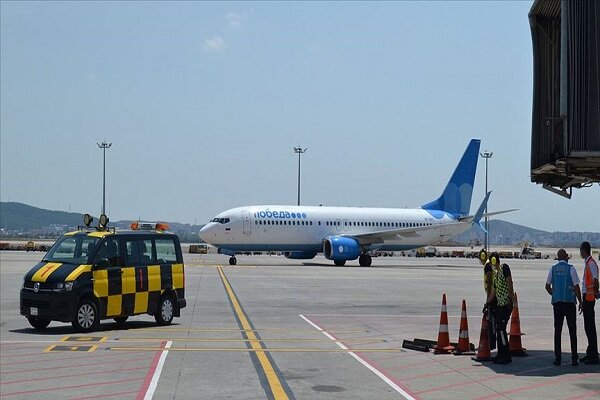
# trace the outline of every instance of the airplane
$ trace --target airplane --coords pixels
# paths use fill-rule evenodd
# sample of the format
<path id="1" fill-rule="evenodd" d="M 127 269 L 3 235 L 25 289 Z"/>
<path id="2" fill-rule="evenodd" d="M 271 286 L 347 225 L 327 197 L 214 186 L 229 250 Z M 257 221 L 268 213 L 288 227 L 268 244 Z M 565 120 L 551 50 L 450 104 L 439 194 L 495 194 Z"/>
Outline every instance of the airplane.
<path id="1" fill-rule="evenodd" d="M 218 248 L 218 253 L 230 256 L 229 265 L 237 265 L 236 252 L 259 251 L 282 251 L 287 258 L 308 260 L 321 253 L 337 266 L 343 266 L 347 262 L 358 258 L 360 266 L 372 266 L 371 251 L 404 251 L 443 242 L 465 231 L 474 225 L 485 231 L 481 221 L 482 217 L 514 211 L 510 210 L 484 214 L 491 192 L 487 193 L 474 215 L 469 214 L 481 140 L 471 139 L 454 172 L 442 193 L 438 198 L 415 209 L 344 207 L 272 205 L 260 205 L 234 208 L 220 213 L 200 230 L 199 235 L 202 240 Z"/>

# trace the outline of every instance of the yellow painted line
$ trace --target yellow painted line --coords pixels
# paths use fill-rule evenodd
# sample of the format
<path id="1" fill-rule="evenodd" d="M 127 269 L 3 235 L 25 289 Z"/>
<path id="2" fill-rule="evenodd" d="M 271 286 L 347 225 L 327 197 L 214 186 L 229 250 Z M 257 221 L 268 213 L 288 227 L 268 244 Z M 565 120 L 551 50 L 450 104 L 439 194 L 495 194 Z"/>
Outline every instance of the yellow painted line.
<path id="1" fill-rule="evenodd" d="M 51 345 L 47 347 L 47 348 L 42 351 L 44 352 L 51 352 L 53 348 L 57 346 L 56 344 L 52 345 Z"/>
<path id="2" fill-rule="evenodd" d="M 198 352 L 254 352 L 258 354 L 262 353 L 285 352 L 296 352 L 307 353 L 311 352 L 328 353 L 347 353 L 352 352 L 367 353 L 399 353 L 403 350 L 399 348 L 383 348 L 379 349 L 375 348 L 357 349 L 353 348 L 351 349 L 331 348 L 327 349 L 321 348 L 253 348 L 241 348 L 197 347 L 175 348 L 171 347 L 168 351 L 176 351 L 185 352 L 185 351 Z M 110 347 L 107 349 L 118 351 L 143 351 L 152 352 L 161 351 L 162 347 L 125 346 L 120 347 Z M 283 393 L 287 397 L 288 396 Z"/>
<path id="3" fill-rule="evenodd" d="M 81 336 L 66 336 L 60 339 L 61 342 L 85 342 L 102 343 L 107 341 L 108 337 L 101 337 Z"/>
<path id="4" fill-rule="evenodd" d="M 289 399 L 283 387 L 281 382 L 264 350 L 252 328 L 245 314 L 242 309 L 238 300 L 220 266 L 217 270 L 226 289 L 229 298 L 232 304 L 236 314 L 248 339 L 251 339 L 250 345 L 257 357 L 265 374 L 272 393 L 275 400 L 282 399 Z"/>
<path id="5" fill-rule="evenodd" d="M 239 339 L 217 338 L 155 338 L 151 337 L 145 338 L 136 338 L 129 337 L 125 338 L 120 338 L 113 342 L 160 342 L 164 341 L 183 342 L 261 342 L 331 342 L 331 339 L 315 339 L 317 338 L 305 339 L 294 338 L 290 339 Z M 344 342 L 351 342 L 355 344 L 364 344 L 383 343 L 383 340 L 344 340 Z"/>
<path id="6" fill-rule="evenodd" d="M 141 329 L 130 330 L 131 333 L 143 333 L 147 331 L 177 332 L 246 332 L 250 331 L 255 332 L 284 332 L 307 333 L 314 333 L 315 330 L 282 329 L 277 328 L 253 329 L 246 330 L 242 329 L 212 328 L 196 328 L 198 329 L 190 328 L 159 328 L 149 327 Z M 363 330 L 330 330 L 326 332 L 343 333 L 364 333 L 369 331 Z"/>

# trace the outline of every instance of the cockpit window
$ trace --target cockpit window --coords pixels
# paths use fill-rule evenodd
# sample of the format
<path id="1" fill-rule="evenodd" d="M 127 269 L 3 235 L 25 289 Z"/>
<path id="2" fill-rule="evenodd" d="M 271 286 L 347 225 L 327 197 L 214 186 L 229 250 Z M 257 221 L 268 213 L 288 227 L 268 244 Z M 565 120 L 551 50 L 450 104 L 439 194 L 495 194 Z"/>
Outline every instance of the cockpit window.
<path id="1" fill-rule="evenodd" d="M 223 224 L 226 224 L 230 222 L 230 218 L 214 218 L 211 222 Z"/>

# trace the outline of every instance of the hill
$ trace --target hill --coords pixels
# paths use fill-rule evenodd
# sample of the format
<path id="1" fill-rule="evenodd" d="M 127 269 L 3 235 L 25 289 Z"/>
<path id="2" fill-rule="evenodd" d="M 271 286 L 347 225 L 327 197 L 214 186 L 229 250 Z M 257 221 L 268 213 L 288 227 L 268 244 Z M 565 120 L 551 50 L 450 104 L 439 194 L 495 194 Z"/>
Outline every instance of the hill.
<path id="1" fill-rule="evenodd" d="M 75 227 L 82 224 L 83 218 L 83 214 L 79 213 L 72 213 L 61 211 L 56 211 L 43 209 L 16 202 L 0 202 L 0 228 L 5 230 L 16 231 L 21 231 L 38 230 L 53 226 L 56 227 L 60 226 Z"/>
<path id="2" fill-rule="evenodd" d="M 594 244 L 600 243 L 600 233 L 596 232 L 549 232 L 520 225 L 501 220 L 489 220 L 489 236 L 490 244 L 497 245 L 516 245 L 524 241 L 536 246 L 559 247 L 559 246 L 570 247 L 579 247 L 580 243 L 586 240 Z M 472 227 L 464 233 L 453 238 L 453 242 L 466 245 L 478 241 L 484 243 L 484 233 L 477 228 Z"/>
<path id="3" fill-rule="evenodd" d="M 0 228 L 2 231 L 2 236 L 9 237 L 58 237 L 63 233 L 74 229 L 83 224 L 83 214 L 49 210 L 39 208 L 16 202 L 0 202 Z M 197 234 L 202 227 L 201 225 L 193 225 L 174 222 L 168 222 L 171 231 L 177 234 L 182 242 L 197 242 L 200 240 Z M 122 229 L 128 229 L 132 221 L 111 221 L 109 225 Z M 97 217 L 93 217 L 97 221 Z"/>

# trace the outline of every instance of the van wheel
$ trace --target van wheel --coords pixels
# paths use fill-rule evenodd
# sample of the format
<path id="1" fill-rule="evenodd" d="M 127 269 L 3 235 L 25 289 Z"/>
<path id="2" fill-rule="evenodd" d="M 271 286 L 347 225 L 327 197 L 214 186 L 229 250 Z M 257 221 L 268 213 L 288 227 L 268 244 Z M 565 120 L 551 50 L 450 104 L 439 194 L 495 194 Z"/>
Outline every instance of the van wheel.
<path id="1" fill-rule="evenodd" d="M 32 327 L 38 330 L 42 330 L 46 328 L 50 323 L 51 321 L 48 319 L 39 318 L 33 317 L 29 317 L 27 318 Z"/>
<path id="2" fill-rule="evenodd" d="M 167 295 L 163 295 L 159 302 L 157 311 L 155 315 L 155 319 L 158 325 L 164 326 L 165 325 L 170 325 L 173 319 L 174 315 L 174 306 L 173 301 L 171 297 Z"/>
<path id="3" fill-rule="evenodd" d="M 118 317 L 114 318 L 114 321 L 121 327 L 125 326 L 125 324 L 128 318 L 128 316 L 124 316 L 122 317 Z"/>
<path id="4" fill-rule="evenodd" d="M 83 299 L 77 307 L 75 317 L 72 323 L 74 329 L 79 332 L 89 332 L 97 328 L 100 320 L 97 306 L 93 300 L 89 299 Z"/>

